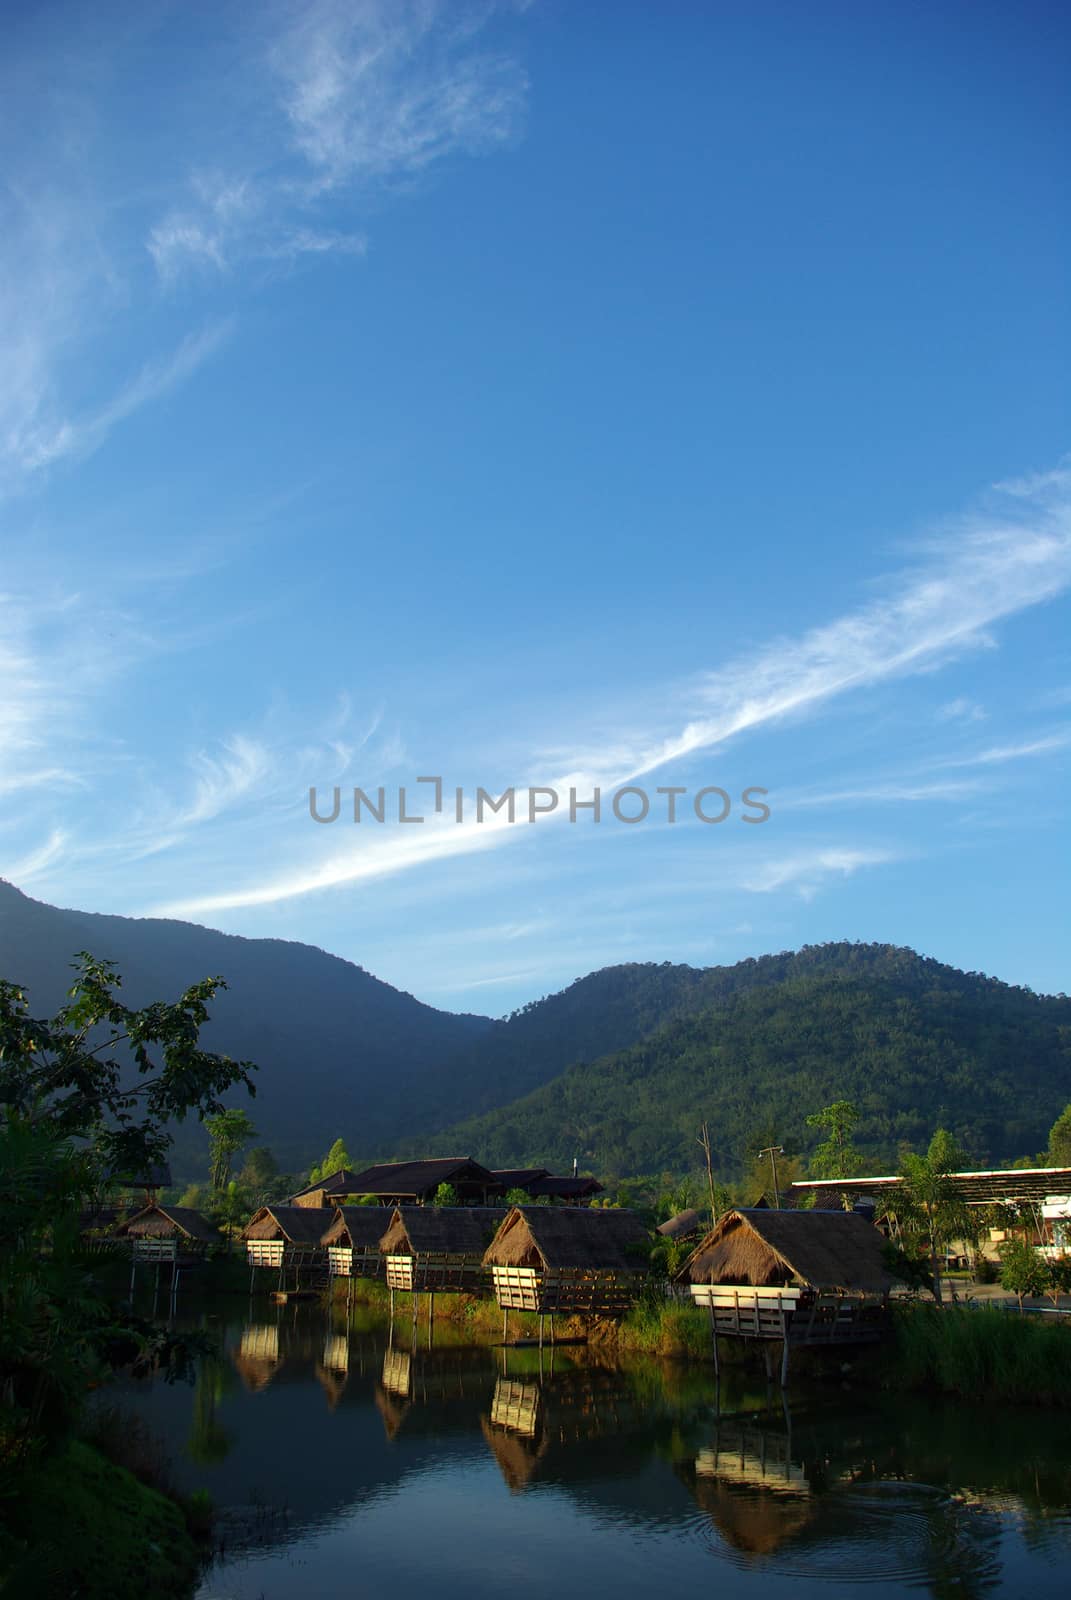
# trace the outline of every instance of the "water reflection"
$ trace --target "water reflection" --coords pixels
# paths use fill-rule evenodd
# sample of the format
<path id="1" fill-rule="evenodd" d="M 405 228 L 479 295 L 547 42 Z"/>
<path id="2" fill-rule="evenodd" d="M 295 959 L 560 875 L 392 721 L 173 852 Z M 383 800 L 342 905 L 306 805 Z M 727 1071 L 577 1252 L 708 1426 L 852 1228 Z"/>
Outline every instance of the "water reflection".
<path id="1" fill-rule="evenodd" d="M 204 1361 L 194 1389 L 133 1385 L 127 1401 L 173 1444 L 180 1487 L 206 1487 L 221 1512 L 222 1558 L 206 1581 L 202 1600 L 291 1600 L 349 1592 L 343 1574 L 359 1558 L 364 1592 L 421 1593 L 434 1569 L 439 1599 L 500 1595 L 510 1572 L 519 1584 L 537 1546 L 542 1588 L 649 1596 L 653 1588 L 717 1580 L 725 1596 L 809 1599 L 830 1588 L 969 1596 L 1062 1594 L 1071 1535 L 1067 1511 L 1071 1473 L 1063 1423 L 1041 1412 L 990 1412 L 866 1393 L 800 1392 L 789 1410 L 769 1409 L 765 1390 L 724 1382 L 719 1393 L 707 1369 L 636 1362 L 616 1366 L 578 1348 L 530 1351 L 425 1347 L 330 1319 L 310 1307 L 288 1307 L 239 1323 L 215 1322 L 219 1353 Z"/>

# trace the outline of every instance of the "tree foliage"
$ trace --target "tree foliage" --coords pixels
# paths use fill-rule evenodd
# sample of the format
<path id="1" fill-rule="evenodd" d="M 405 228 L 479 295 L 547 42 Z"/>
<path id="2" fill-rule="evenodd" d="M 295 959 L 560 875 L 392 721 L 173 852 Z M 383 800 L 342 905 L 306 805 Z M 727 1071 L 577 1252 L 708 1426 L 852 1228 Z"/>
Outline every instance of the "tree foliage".
<path id="1" fill-rule="evenodd" d="M 51 1021 L 32 1019 L 21 987 L 0 981 L 0 1496 L 30 1456 L 60 1444 L 74 1423 L 87 1387 L 115 1365 L 133 1362 L 154 1363 L 172 1349 L 170 1337 L 111 1309 L 101 1297 L 81 1244 L 81 1212 L 115 1174 L 141 1175 L 168 1151 L 167 1121 L 220 1111 L 219 1096 L 239 1081 L 250 1087 L 251 1066 L 202 1050 L 198 1036 L 220 979 L 198 983 L 173 1004 L 159 1002 L 135 1011 L 116 999 L 121 980 L 110 965 L 83 954 L 68 1002 Z"/>

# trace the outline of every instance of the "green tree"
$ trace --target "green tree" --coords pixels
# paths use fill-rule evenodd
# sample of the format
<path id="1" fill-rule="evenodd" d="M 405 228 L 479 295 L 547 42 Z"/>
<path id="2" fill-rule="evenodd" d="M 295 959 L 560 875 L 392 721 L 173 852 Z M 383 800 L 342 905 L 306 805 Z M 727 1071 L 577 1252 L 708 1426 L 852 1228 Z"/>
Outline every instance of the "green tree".
<path id="1" fill-rule="evenodd" d="M 1050 1276 L 1046 1263 L 1034 1247 L 1019 1238 L 1005 1242 L 1000 1254 L 1001 1266 L 1000 1281 L 1003 1288 L 1017 1297 L 1019 1308 L 1022 1313 L 1024 1297 L 1045 1294 Z"/>
<path id="2" fill-rule="evenodd" d="M 230 1179 L 232 1161 L 235 1154 L 256 1137 L 256 1130 L 246 1112 L 239 1108 L 227 1108 L 204 1120 L 210 1143 L 210 1181 L 213 1191 L 218 1194 L 226 1190 Z"/>
<path id="3" fill-rule="evenodd" d="M 337 1138 L 324 1158 L 322 1162 L 312 1168 L 309 1175 L 309 1182 L 313 1183 L 323 1178 L 327 1178 L 338 1171 L 351 1167 L 352 1163 L 342 1138 Z"/>
<path id="4" fill-rule="evenodd" d="M 851 1134 L 859 1119 L 859 1113 L 855 1105 L 847 1100 L 839 1100 L 807 1117 L 807 1126 L 826 1129 L 826 1137 L 814 1150 L 809 1165 L 813 1176 L 820 1179 L 840 1179 L 857 1175 L 862 1169 L 864 1161 L 852 1143 Z"/>
<path id="5" fill-rule="evenodd" d="M 979 1222 L 959 1198 L 949 1175 L 962 1167 L 962 1151 L 948 1130 L 938 1129 L 931 1140 L 926 1155 L 910 1154 L 904 1156 L 901 1169 L 901 1182 L 887 1206 L 903 1237 L 924 1246 L 929 1261 L 935 1301 L 942 1304 L 941 1255 L 953 1240 L 974 1239 Z"/>
<path id="6" fill-rule="evenodd" d="M 223 1111 L 220 1096 L 239 1082 L 253 1095 L 252 1064 L 201 1049 L 198 1031 L 208 1019 L 208 1004 L 226 984 L 221 977 L 206 979 L 186 990 L 176 1003 L 156 1002 L 137 1010 L 126 1007 L 117 996 L 122 982 L 113 964 L 80 952 L 74 964 L 77 978 L 55 1020 L 31 1019 L 23 987 L 0 979 L 0 1106 L 32 1128 L 50 1128 L 59 1136 L 87 1141 L 103 1174 L 141 1175 L 165 1156 L 171 1141 L 166 1125 L 192 1113 L 203 1119 Z"/>
<path id="7" fill-rule="evenodd" d="M 1069 1104 L 1057 1119 L 1050 1130 L 1048 1145 L 1048 1164 L 1054 1166 L 1071 1167 L 1071 1104 Z"/>
<path id="8" fill-rule="evenodd" d="M 141 1329 L 105 1303 L 80 1242 L 80 1211 L 115 1174 L 142 1175 L 166 1154 L 170 1141 L 166 1124 L 192 1113 L 202 1117 L 221 1111 L 219 1096 L 240 1081 L 251 1089 L 251 1065 L 202 1050 L 198 1035 L 221 979 L 204 980 L 172 1003 L 157 1002 L 136 1011 L 118 1001 L 119 978 L 113 967 L 82 953 L 67 1002 L 52 1020 L 31 1019 L 24 990 L 12 981 L 0 983 L 0 1495 L 30 1456 L 60 1444 L 70 1431 L 88 1387 L 114 1366 L 139 1360 L 167 1363 L 170 1345 L 165 1335 Z"/>
<path id="9" fill-rule="evenodd" d="M 459 1205 L 460 1201 L 458 1193 L 452 1184 L 443 1182 L 438 1186 L 433 1197 L 432 1204 L 437 1207 L 447 1207 Z"/>

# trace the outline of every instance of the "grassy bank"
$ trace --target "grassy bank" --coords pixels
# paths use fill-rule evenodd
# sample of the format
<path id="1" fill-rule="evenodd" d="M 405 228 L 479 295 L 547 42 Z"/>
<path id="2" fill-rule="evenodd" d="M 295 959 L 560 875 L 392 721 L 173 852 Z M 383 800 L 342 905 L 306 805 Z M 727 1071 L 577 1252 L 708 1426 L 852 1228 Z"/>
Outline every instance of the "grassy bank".
<path id="1" fill-rule="evenodd" d="M 711 1342 L 707 1316 L 690 1305 L 667 1301 L 655 1292 L 622 1319 L 556 1316 L 553 1329 L 557 1338 L 585 1338 L 594 1348 L 711 1362 Z M 435 1343 L 442 1346 L 490 1345 L 502 1342 L 502 1311 L 492 1299 L 447 1294 L 435 1296 Z M 356 1331 L 369 1330 L 379 1325 L 389 1312 L 389 1292 L 381 1282 L 357 1279 L 353 1284 L 349 1321 Z M 534 1313 L 509 1312 L 508 1336 L 511 1340 L 538 1337 L 539 1317 Z M 396 1321 L 401 1327 L 411 1320 L 411 1301 L 406 1294 L 396 1296 Z M 426 1296 L 419 1296 L 418 1325 L 426 1329 L 428 1309 Z M 348 1290 L 340 1283 L 334 1287 L 335 1307 L 344 1306 Z M 549 1318 L 544 1331 L 550 1337 Z"/>
<path id="2" fill-rule="evenodd" d="M 72 1595 L 84 1600 L 185 1600 L 195 1591 L 200 1559 L 181 1510 L 172 1500 L 138 1482 L 130 1472 L 112 1464 L 86 1443 L 73 1442 L 63 1451 L 29 1472 L 15 1500 L 5 1507 L 4 1531 L 0 1533 L 0 1589 L 6 1600 L 68 1600 Z"/>
<path id="3" fill-rule="evenodd" d="M 919 1304 L 895 1307 L 893 1314 L 893 1332 L 876 1370 L 886 1387 L 931 1390 L 970 1398 L 1065 1407 L 1071 1405 L 1071 1328 L 1057 1319 L 1033 1317 L 988 1308 L 975 1310 Z"/>

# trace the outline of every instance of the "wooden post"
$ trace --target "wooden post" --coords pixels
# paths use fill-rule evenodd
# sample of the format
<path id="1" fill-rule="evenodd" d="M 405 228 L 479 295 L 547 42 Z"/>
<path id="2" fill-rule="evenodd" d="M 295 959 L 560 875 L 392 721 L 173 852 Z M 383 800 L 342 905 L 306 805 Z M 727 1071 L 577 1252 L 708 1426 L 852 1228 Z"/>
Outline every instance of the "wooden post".
<path id="1" fill-rule="evenodd" d="M 434 1307 L 435 1296 L 433 1290 L 429 1292 L 429 1313 L 428 1336 L 428 1341 L 429 1349 L 432 1345 L 433 1339 Z"/>
<path id="2" fill-rule="evenodd" d="M 784 1342 L 783 1349 L 780 1380 L 783 1392 L 787 1384 L 789 1365 L 789 1342 L 786 1334 Z"/>
<path id="3" fill-rule="evenodd" d="M 769 1344 L 765 1339 L 762 1343 L 766 1378 L 768 1387 L 772 1385 L 772 1368 L 771 1353 Z"/>
<path id="4" fill-rule="evenodd" d="M 544 1313 L 540 1311 L 539 1318 L 539 1347 L 542 1352 L 544 1340 Z"/>
<path id="5" fill-rule="evenodd" d="M 716 1378 L 720 1378 L 720 1369 L 716 1314 L 712 1296 L 708 1305 L 710 1318 L 712 1341 L 714 1370 Z"/>
<path id="6" fill-rule="evenodd" d="M 503 1345 L 505 1345 L 507 1338 L 508 1316 L 508 1309 L 503 1305 L 503 1316 L 502 1339 Z"/>
<path id="7" fill-rule="evenodd" d="M 131 1270 L 130 1287 L 129 1295 L 131 1303 L 133 1302 L 135 1285 L 136 1265 L 136 1257 L 134 1253 L 135 1246 L 132 1242 Z"/>

